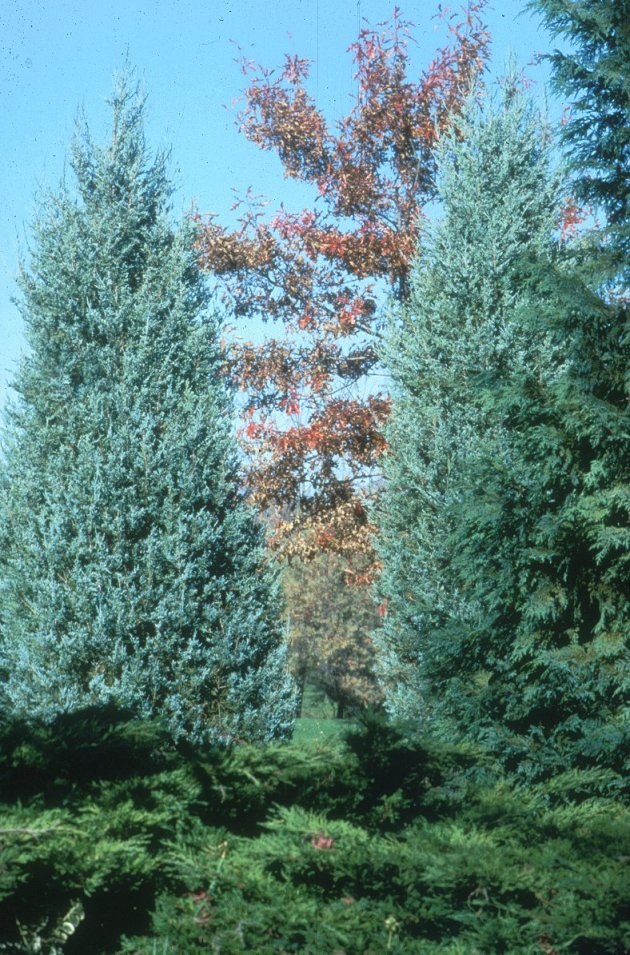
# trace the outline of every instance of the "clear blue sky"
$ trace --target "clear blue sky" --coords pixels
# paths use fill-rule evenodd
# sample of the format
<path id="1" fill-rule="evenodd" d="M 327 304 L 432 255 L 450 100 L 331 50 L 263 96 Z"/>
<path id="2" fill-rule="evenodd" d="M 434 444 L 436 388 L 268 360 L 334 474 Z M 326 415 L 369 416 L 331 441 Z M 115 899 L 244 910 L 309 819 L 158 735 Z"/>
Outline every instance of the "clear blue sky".
<path id="1" fill-rule="evenodd" d="M 347 50 L 363 20 L 375 25 L 392 15 L 393 0 L 26 0 L 2 0 L 0 7 L 0 111 L 3 118 L 3 140 L 0 153 L 0 408 L 6 400 L 8 384 L 25 345 L 21 317 L 12 301 L 21 248 L 25 249 L 38 191 L 55 188 L 60 181 L 78 107 L 84 106 L 93 133 L 98 139 L 105 133 L 108 114 L 104 101 L 111 91 L 113 75 L 129 54 L 149 96 L 148 141 L 154 146 L 171 145 L 176 213 L 183 212 L 195 201 L 201 211 L 218 212 L 221 221 L 229 222 L 233 186 L 243 191 L 249 186 L 269 197 L 271 212 L 283 201 L 289 207 L 302 208 L 310 199 L 303 186 L 283 180 L 281 165 L 273 154 L 261 152 L 236 130 L 234 101 L 241 92 L 244 79 L 235 61 L 237 42 L 247 56 L 270 67 L 281 64 L 286 51 L 313 59 L 311 90 L 330 119 L 347 113 L 351 105 L 353 67 Z M 547 51 L 550 42 L 534 17 L 524 11 L 524 0 L 495 0 L 485 14 L 493 40 L 493 70 L 500 73 L 510 52 L 526 67 L 535 52 Z M 416 23 L 414 56 L 420 72 L 446 38 L 445 29 L 432 20 L 438 0 L 400 0 L 402 15 Z M 535 81 L 534 94 L 542 96 L 548 70 L 541 66 L 526 70 Z"/>

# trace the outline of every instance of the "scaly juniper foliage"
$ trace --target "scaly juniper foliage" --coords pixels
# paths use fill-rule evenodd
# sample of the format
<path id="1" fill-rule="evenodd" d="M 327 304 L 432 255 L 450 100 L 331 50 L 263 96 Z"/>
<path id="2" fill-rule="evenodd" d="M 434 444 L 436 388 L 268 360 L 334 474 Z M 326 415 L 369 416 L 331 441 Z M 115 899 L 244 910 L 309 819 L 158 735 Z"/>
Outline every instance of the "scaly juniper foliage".
<path id="1" fill-rule="evenodd" d="M 0 722 L 0 952 L 10 955 L 123 955 L 189 955 L 297 952 L 313 955 L 385 953 L 460 955 L 476 952 L 521 955 L 551 951 L 582 955 L 625 955 L 630 938 L 627 905 L 630 875 L 627 864 L 630 816 L 622 801 L 623 778 L 609 770 L 570 770 L 539 786 L 517 784 L 499 774 L 471 748 L 418 740 L 380 721 L 368 720 L 343 743 L 223 747 L 174 746 L 157 727 L 103 709 L 63 715 L 51 724 Z"/>
<path id="2" fill-rule="evenodd" d="M 484 440 L 466 478 L 466 486 L 455 512 L 449 545 L 455 557 L 452 571 L 480 610 L 479 623 L 457 647 L 440 672 L 449 690 L 451 709 L 465 735 L 486 739 L 514 766 L 530 777 L 577 766 L 602 765 L 622 770 L 628 755 L 628 733 L 630 604 L 626 593 L 630 569 L 628 422 L 624 377 L 628 358 L 622 339 L 623 308 L 600 299 L 585 283 L 577 263 L 534 258 L 522 285 L 527 294 L 517 313 L 523 328 L 534 338 L 552 335 L 567 353 L 556 376 L 545 379 L 528 367 L 504 381 L 478 379 L 478 396 L 505 426 L 500 444 Z"/>
<path id="3" fill-rule="evenodd" d="M 418 273 L 415 309 L 393 346 L 403 390 L 394 421 L 388 510 L 383 517 L 384 588 L 391 610 L 387 626 L 389 658 L 403 678 L 399 697 L 457 736 L 487 743 L 507 764 L 529 778 L 593 764 L 622 770 L 628 755 L 628 638 L 630 623 L 627 587 L 630 548 L 627 392 L 623 383 L 627 367 L 626 303 L 611 285 L 609 252 L 615 233 L 553 245 L 550 232 L 529 227 L 518 243 L 492 242 L 519 217 L 504 212 L 511 185 L 480 165 L 476 180 L 463 178 L 454 199 L 445 191 L 446 217 L 435 246 L 441 252 Z M 527 222 L 546 186 L 540 177 L 538 197 L 524 166 L 520 177 L 512 166 L 511 187 L 522 198 L 520 222 Z M 448 182 L 455 180 L 472 148 L 469 134 L 453 146 Z M 470 224 L 452 213 L 465 199 L 475 181 L 479 199 L 469 205 Z M 509 154 L 519 139 L 512 134 L 492 155 Z M 475 227 L 480 231 L 470 252 L 465 239 Z M 483 279 L 486 297 L 480 310 L 476 290 Z M 500 353 L 506 329 L 511 345 Z M 492 122 L 483 133 L 490 142 Z M 416 491 L 407 496 L 405 481 Z"/>
<path id="4" fill-rule="evenodd" d="M 234 440 L 230 430 L 231 398 L 222 377 L 218 319 L 208 312 L 208 294 L 195 262 L 194 231 L 188 224 L 174 232 L 169 223 L 169 194 L 164 155 L 151 160 L 143 136 L 143 100 L 126 78 L 118 84 L 112 101 L 113 127 L 110 142 L 101 149 L 80 126 L 70 158 L 77 191 L 65 188 L 45 201 L 36 227 L 31 266 L 21 278 L 22 304 L 31 350 L 14 384 L 20 398 L 10 414 L 0 489 L 0 694 L 2 706 L 13 714 L 50 717 L 88 705 L 116 703 L 143 717 L 160 717 L 176 737 L 186 733 L 193 740 L 282 737 L 291 729 L 294 701 L 281 638 L 276 583 L 265 568 L 263 532 L 241 498 Z"/>
<path id="5" fill-rule="evenodd" d="M 451 509 L 461 496 L 461 483 L 482 438 L 497 438 L 498 422 L 475 393 L 472 380 L 482 372 L 501 381 L 523 366 L 547 367 L 551 360 L 546 341 L 532 340 L 521 330 L 514 311 L 521 296 L 519 264 L 525 251 L 542 249 L 550 245 L 557 202 L 556 184 L 549 171 L 551 144 L 546 130 L 513 82 L 507 81 L 500 103 L 484 108 L 472 97 L 462 117 L 444 140 L 439 153 L 439 187 L 445 214 L 416 268 L 410 304 L 399 327 L 391 333 L 386 356 L 398 386 L 389 432 L 390 450 L 386 460 L 387 489 L 380 509 L 380 552 L 384 567 L 379 594 L 388 611 L 380 637 L 384 681 L 389 709 L 395 715 L 417 719 L 452 714 L 451 697 L 460 695 L 459 679 L 444 683 L 451 668 L 475 652 L 473 635 L 481 610 L 458 583 L 453 571 L 454 554 L 447 539 L 453 528 Z"/>
<path id="6" fill-rule="evenodd" d="M 475 705 L 457 708 L 460 725 L 494 740 L 502 754 L 528 776 L 592 764 L 626 770 L 630 745 L 628 722 L 630 695 L 628 640 L 630 617 L 627 583 L 630 578 L 630 478 L 628 400 L 628 304 L 627 283 L 630 98 L 627 65 L 630 46 L 628 2 L 539 0 L 530 7 L 542 10 L 548 27 L 571 41 L 570 51 L 552 55 L 556 87 L 574 100 L 563 132 L 574 176 L 573 190 L 606 218 L 555 256 L 533 254 L 523 273 L 523 295 L 518 320 L 533 339 L 550 335 L 565 357 L 564 368 L 544 380 L 527 366 L 507 381 L 479 380 L 479 399 L 503 420 L 506 437 L 501 454 L 486 444 L 470 474 L 468 490 L 450 545 L 459 558 L 456 569 L 470 596 L 482 605 L 485 618 L 474 642 L 476 658 L 462 656 L 454 670 L 484 686 Z"/>

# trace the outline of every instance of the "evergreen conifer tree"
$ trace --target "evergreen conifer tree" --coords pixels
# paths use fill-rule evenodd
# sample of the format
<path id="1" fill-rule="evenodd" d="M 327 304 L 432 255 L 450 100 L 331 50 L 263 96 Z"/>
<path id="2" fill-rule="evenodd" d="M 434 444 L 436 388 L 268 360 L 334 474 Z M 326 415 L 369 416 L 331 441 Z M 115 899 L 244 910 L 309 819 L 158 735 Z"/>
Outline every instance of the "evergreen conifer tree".
<path id="1" fill-rule="evenodd" d="M 174 734 L 197 741 L 283 737 L 291 728 L 295 695 L 285 665 L 276 582 L 265 564 L 263 531 L 245 505 L 238 481 L 236 446 L 231 432 L 232 404 L 222 373 L 219 320 L 208 312 L 208 295 L 195 261 L 193 226 L 187 224 L 175 231 L 169 223 L 169 194 L 164 155 L 151 160 L 143 134 L 144 101 L 127 75 L 115 87 L 111 141 L 103 149 L 94 144 L 84 125 L 77 131 L 70 161 L 77 185 L 46 200 L 36 226 L 31 266 L 21 277 L 22 307 L 31 347 L 14 384 L 20 398 L 10 412 L 0 487 L 0 696 L 3 708 L 19 715 L 43 716 L 113 702 L 143 717 L 160 717 Z"/>
<path id="2" fill-rule="evenodd" d="M 389 710 L 398 717 L 433 719 L 434 725 L 456 720 L 463 695 L 469 695 L 468 677 L 459 680 L 463 661 L 477 658 L 476 637 L 482 611 L 456 580 L 449 538 L 453 528 L 453 508 L 462 494 L 462 482 L 482 440 L 499 440 L 497 419 L 476 395 L 473 381 L 483 374 L 502 381 L 523 365 L 542 367 L 552 361 L 545 342 L 529 341 L 515 319 L 515 307 L 521 296 L 519 264 L 527 250 L 541 250 L 550 245 L 557 202 L 556 185 L 549 171 L 551 143 L 543 125 L 512 80 L 506 81 L 499 104 L 483 107 L 475 96 L 439 149 L 439 190 L 445 212 L 416 268 L 410 304 L 399 327 L 390 335 L 386 356 L 397 385 L 389 434 L 390 449 L 385 466 L 387 485 L 378 516 L 383 571 L 378 590 L 388 612 L 379 636 L 382 670 Z"/>
<path id="3" fill-rule="evenodd" d="M 388 465 L 390 482 L 382 520 L 383 592 L 389 602 L 385 661 L 394 677 L 401 659 L 402 698 L 414 716 L 429 710 L 439 728 L 489 745 L 508 765 L 528 777 L 594 764 L 623 769 L 628 750 L 630 604 L 626 593 L 630 560 L 627 386 L 627 298 L 615 283 L 610 253 L 623 247 L 623 224 L 565 243 L 553 238 L 550 219 L 534 218 L 516 243 L 508 242 L 508 224 L 526 223 L 546 191 L 551 214 L 556 206 L 545 168 L 528 156 L 529 181 L 512 165 L 512 176 L 501 178 L 480 165 L 468 183 L 458 178 L 475 141 L 468 130 L 443 154 L 446 214 L 427 264 L 419 264 L 413 308 L 389 346 L 402 391 L 392 421 L 392 452 Z M 511 152 L 524 159 L 528 154 L 515 128 L 493 150 L 494 161 Z M 476 181 L 477 200 L 468 207 L 471 224 L 452 214 Z M 520 195 L 522 203 L 506 216 L 508 196 Z M 507 334 L 511 345 L 501 356 L 498 346 Z M 489 143 L 493 122 L 479 128 Z M 483 308 L 477 306 L 479 286 L 486 289 Z M 460 182 L 459 190 L 449 195 L 448 182 Z M 505 267 L 499 284 L 496 262 Z M 475 233 L 473 248 L 465 240 Z"/>
<path id="4" fill-rule="evenodd" d="M 484 689 L 475 706 L 461 709 L 459 723 L 478 735 L 484 725 L 499 750 L 528 774 L 590 764 L 626 769 L 630 747 L 630 599 L 630 476 L 628 398 L 628 151 L 630 143 L 630 89 L 627 66 L 630 41 L 628 3 L 609 0 L 537 0 L 529 6 L 542 10 L 548 27 L 571 40 L 570 52 L 552 55 L 556 88 L 573 99 L 563 133 L 574 178 L 571 188 L 606 218 L 553 255 L 535 253 L 522 273 L 522 298 L 516 319 L 531 337 L 551 336 L 564 359 L 556 374 L 543 379 L 526 365 L 508 381 L 479 381 L 478 398 L 497 413 L 506 430 L 501 454 L 486 445 L 477 457 L 450 544 L 458 559 L 454 571 L 472 598 L 485 610 L 476 645 L 479 661 L 459 667 L 474 682 L 483 674 Z"/>
<path id="5" fill-rule="evenodd" d="M 630 657 L 628 653 L 630 606 L 627 587 L 630 576 L 630 474 L 627 378 L 628 353 L 624 338 L 624 307 L 601 298 L 584 280 L 593 267 L 581 268 L 579 256 L 534 257 L 522 273 L 523 297 L 515 315 L 531 338 L 551 337 L 563 358 L 554 375 L 541 376 L 528 366 L 516 370 L 509 380 L 477 379 L 477 397 L 504 424 L 500 442 L 482 441 L 469 469 L 456 509 L 448 545 L 454 556 L 452 572 L 469 599 L 479 608 L 479 620 L 466 641 L 470 651 L 443 663 L 441 677 L 458 692 L 449 706 L 462 733 L 488 741 L 507 763 L 529 776 L 596 764 L 623 771 L 629 752 Z"/>
<path id="6" fill-rule="evenodd" d="M 552 81 L 557 91 L 569 100 L 569 110 L 563 130 L 563 138 L 573 168 L 578 174 L 574 189 L 579 197 L 605 210 L 608 226 L 615 234 L 615 245 L 626 261 L 630 250 L 629 209 L 630 121 L 630 0 L 530 0 L 527 7 L 542 14 L 543 21 L 553 34 L 565 38 L 570 44 L 565 52 L 557 50 L 549 56 L 553 69 Z"/>

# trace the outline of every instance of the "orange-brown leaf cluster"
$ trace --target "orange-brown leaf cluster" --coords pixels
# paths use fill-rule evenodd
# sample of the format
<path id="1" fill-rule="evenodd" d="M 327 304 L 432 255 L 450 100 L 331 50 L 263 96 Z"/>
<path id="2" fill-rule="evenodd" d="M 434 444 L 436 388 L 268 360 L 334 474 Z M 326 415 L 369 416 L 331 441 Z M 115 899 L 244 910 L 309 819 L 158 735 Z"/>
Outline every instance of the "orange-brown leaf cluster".
<path id="1" fill-rule="evenodd" d="M 580 228 L 592 213 L 592 210 L 577 203 L 574 198 L 566 195 L 560 209 L 560 223 L 559 221 L 561 241 L 566 241 L 576 237 Z"/>
<path id="2" fill-rule="evenodd" d="M 409 47 L 413 26 L 396 11 L 387 23 L 363 29 L 349 49 L 355 63 L 356 99 L 350 114 L 331 127 L 308 89 L 309 61 L 290 55 L 277 73 L 243 60 L 248 82 L 238 124 L 247 138 L 262 149 L 276 151 L 287 175 L 311 184 L 315 190 L 314 207 L 293 213 L 283 209 L 267 221 L 261 201 L 250 196 L 242 203 L 238 227 L 230 231 L 210 218 L 200 232 L 199 259 L 214 274 L 235 316 L 255 316 L 282 324 L 283 333 L 259 345 L 248 343 L 233 348 L 232 369 L 248 396 L 243 437 L 250 452 L 252 495 L 262 509 L 290 505 L 295 516 L 292 531 L 301 547 L 365 551 L 367 534 L 352 505 L 375 477 L 384 444 L 382 433 L 389 406 L 376 346 L 384 322 L 378 306 L 389 294 L 404 299 L 409 289 L 409 276 L 423 228 L 423 206 L 435 196 L 434 145 L 452 116 L 461 106 L 473 77 L 483 70 L 489 41 L 481 19 L 482 1 L 446 21 L 450 39 L 418 78 L 412 78 Z"/>

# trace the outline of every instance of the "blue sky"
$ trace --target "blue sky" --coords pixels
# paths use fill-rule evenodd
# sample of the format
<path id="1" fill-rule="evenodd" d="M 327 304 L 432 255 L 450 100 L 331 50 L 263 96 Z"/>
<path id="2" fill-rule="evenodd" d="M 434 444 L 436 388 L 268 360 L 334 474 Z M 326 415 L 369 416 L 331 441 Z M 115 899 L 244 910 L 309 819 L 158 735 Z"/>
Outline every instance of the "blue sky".
<path id="1" fill-rule="evenodd" d="M 4 404 L 16 363 L 25 346 L 21 316 L 12 300 L 21 249 L 26 249 L 38 192 L 55 189 L 61 178 L 78 107 L 83 106 L 96 139 L 105 135 L 108 112 L 105 101 L 126 55 L 135 66 L 149 96 L 147 134 L 152 147 L 171 146 L 176 213 L 183 213 L 195 202 L 201 211 L 218 212 L 220 221 L 229 222 L 234 187 L 244 192 L 248 186 L 270 198 L 270 212 L 282 203 L 300 209 L 310 201 L 304 186 L 284 180 L 280 163 L 273 154 L 261 152 L 237 131 L 235 117 L 244 79 L 235 60 L 237 43 L 247 56 L 270 67 L 280 65 L 287 51 L 313 59 L 311 91 L 331 120 L 348 112 L 354 87 L 352 61 L 346 51 L 364 20 L 373 25 L 391 16 L 393 0 L 20 0 L 2 0 L 0 7 L 0 104 L 4 133 L 0 153 L 0 407 Z M 501 73 L 510 52 L 526 68 L 535 53 L 549 50 L 550 41 L 520 0 L 495 0 L 485 14 L 493 40 L 492 70 Z M 414 58 L 420 72 L 446 38 L 445 27 L 431 19 L 437 8 L 436 0 L 400 0 L 402 15 L 416 24 Z M 529 66 L 534 95 L 542 97 L 548 73 L 546 66 Z"/>

